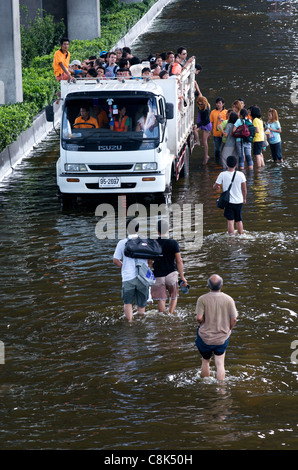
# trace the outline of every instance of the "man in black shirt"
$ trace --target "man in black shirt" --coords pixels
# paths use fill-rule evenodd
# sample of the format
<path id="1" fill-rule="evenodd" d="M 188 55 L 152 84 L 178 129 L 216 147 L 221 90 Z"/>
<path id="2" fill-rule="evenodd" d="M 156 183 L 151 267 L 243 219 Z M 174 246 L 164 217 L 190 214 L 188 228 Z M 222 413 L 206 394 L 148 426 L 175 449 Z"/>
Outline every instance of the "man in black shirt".
<path id="1" fill-rule="evenodd" d="M 169 308 L 169 313 L 173 314 L 177 305 L 178 295 L 178 271 L 184 286 L 187 286 L 187 281 L 184 276 L 183 269 L 183 264 L 180 252 L 179 244 L 176 240 L 167 238 L 169 229 L 168 224 L 165 220 L 159 220 L 158 225 L 158 241 L 162 248 L 163 255 L 160 259 L 156 259 L 153 266 L 156 283 L 151 288 L 152 299 L 158 301 L 158 308 L 160 312 L 166 312 L 166 301 L 169 295 L 170 299 Z"/>

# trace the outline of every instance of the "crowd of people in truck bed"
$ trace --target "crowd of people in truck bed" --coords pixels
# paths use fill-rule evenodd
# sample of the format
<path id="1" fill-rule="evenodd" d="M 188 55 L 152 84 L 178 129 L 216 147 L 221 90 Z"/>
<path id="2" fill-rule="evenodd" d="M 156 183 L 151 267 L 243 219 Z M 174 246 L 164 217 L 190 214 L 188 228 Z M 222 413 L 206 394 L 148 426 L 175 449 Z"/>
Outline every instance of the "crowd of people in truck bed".
<path id="1" fill-rule="evenodd" d="M 75 77 L 90 78 L 123 78 L 127 79 L 137 77 L 158 79 L 165 79 L 181 73 L 183 69 L 193 58 L 187 59 L 187 50 L 183 47 L 178 48 L 177 52 L 169 51 L 158 54 L 151 54 L 147 57 L 143 59 L 133 55 L 130 47 L 122 47 L 109 52 L 101 51 L 98 57 L 92 56 L 82 62 L 78 60 L 73 60 L 70 64 L 69 69 L 71 76 Z M 195 69 L 199 70 L 201 66 L 197 65 Z"/>

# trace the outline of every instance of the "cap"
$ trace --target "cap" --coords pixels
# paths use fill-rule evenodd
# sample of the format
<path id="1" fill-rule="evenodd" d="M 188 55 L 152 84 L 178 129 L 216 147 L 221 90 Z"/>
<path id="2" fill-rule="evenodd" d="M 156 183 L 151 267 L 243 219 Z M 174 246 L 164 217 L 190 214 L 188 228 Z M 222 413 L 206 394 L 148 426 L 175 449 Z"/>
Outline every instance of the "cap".
<path id="1" fill-rule="evenodd" d="M 70 65 L 71 66 L 76 65 L 81 66 L 81 62 L 78 60 L 73 60 Z"/>
<path id="2" fill-rule="evenodd" d="M 101 51 L 100 53 L 100 57 L 101 57 L 106 54 L 107 54 L 107 51 Z"/>
<path id="3" fill-rule="evenodd" d="M 181 280 L 179 280 L 178 283 L 180 287 L 182 293 L 184 294 L 188 294 L 190 287 L 191 286 L 187 284 L 186 286 L 183 286 L 183 281 Z"/>

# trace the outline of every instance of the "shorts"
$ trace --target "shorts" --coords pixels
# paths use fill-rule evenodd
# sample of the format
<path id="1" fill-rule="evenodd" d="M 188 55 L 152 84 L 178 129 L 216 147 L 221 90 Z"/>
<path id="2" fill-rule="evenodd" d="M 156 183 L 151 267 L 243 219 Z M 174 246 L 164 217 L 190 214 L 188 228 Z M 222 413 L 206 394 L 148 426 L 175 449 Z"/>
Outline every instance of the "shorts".
<path id="1" fill-rule="evenodd" d="M 178 282 L 178 273 L 179 272 L 175 271 L 163 277 L 157 277 L 155 283 L 151 287 L 151 295 L 153 300 L 166 300 L 169 294 L 170 298 L 173 299 L 177 298 L 179 289 Z"/>
<path id="2" fill-rule="evenodd" d="M 134 301 L 137 306 L 142 307 L 146 307 L 149 294 L 149 285 L 145 286 L 138 278 L 134 278 L 123 282 L 122 287 L 122 298 L 124 304 L 133 304 Z"/>
<path id="3" fill-rule="evenodd" d="M 235 220 L 233 221 L 238 222 L 242 221 L 242 208 L 243 204 L 242 203 L 238 204 L 229 203 L 227 207 L 224 210 L 224 216 L 225 216 L 227 220 Z"/>
<path id="4" fill-rule="evenodd" d="M 263 147 L 264 143 L 263 141 L 256 141 L 258 142 L 253 142 L 253 155 L 260 155 L 262 152 Z"/>
<path id="5" fill-rule="evenodd" d="M 197 332 L 197 337 L 195 341 L 195 343 L 200 353 L 205 360 L 209 360 L 212 356 L 213 353 L 218 356 L 224 354 L 226 350 L 229 343 L 229 337 L 223 344 L 219 345 L 209 345 L 205 344 L 198 333 Z"/>

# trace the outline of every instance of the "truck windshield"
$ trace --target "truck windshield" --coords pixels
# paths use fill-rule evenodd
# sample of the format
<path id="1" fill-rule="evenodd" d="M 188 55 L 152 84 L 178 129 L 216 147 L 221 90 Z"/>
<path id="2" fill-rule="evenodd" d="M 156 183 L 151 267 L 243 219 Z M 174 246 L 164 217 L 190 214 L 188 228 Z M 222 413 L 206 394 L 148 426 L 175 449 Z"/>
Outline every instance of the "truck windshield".
<path id="1" fill-rule="evenodd" d="M 159 122 L 161 122 L 158 105 L 154 96 L 129 96 L 124 98 L 115 96 L 105 97 L 74 96 L 66 100 L 63 112 L 61 135 L 62 145 L 66 150 L 87 151 L 106 151 L 151 149 L 159 146 Z"/>

